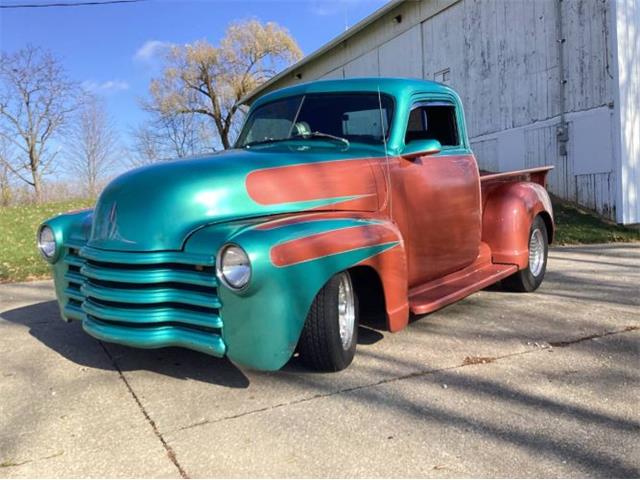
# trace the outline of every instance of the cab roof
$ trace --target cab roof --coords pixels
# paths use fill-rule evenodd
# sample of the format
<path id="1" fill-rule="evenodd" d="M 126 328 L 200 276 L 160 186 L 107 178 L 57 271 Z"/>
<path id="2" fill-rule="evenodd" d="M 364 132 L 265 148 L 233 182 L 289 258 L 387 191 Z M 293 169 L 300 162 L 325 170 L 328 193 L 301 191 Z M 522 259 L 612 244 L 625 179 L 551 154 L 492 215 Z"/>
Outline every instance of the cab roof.
<path id="1" fill-rule="evenodd" d="M 333 80 L 318 80 L 280 89 L 265 95 L 256 100 L 252 106 L 254 108 L 261 104 L 286 97 L 313 93 L 366 92 L 375 92 L 379 89 L 381 93 L 391 95 L 398 98 L 419 93 L 450 94 L 457 98 L 456 93 L 450 88 L 438 82 L 408 78 L 365 77 Z"/>

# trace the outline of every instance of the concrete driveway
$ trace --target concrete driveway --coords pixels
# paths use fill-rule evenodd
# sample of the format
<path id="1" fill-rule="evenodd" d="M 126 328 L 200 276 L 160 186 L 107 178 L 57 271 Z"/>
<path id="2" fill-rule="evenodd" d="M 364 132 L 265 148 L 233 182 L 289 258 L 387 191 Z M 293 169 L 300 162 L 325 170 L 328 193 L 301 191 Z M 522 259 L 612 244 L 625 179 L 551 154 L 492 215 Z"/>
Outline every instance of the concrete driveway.
<path id="1" fill-rule="evenodd" d="M 306 371 L 294 360 L 280 372 L 266 373 L 240 370 L 227 361 L 179 349 L 144 351 L 99 342 L 84 334 L 79 324 L 65 324 L 59 319 L 50 281 L 0 286 L 0 477 L 259 477 L 276 476 L 456 477 L 477 476 L 520 477 L 640 477 L 640 244 L 557 248 L 551 250 L 547 280 L 536 294 L 512 294 L 490 289 L 414 322 L 404 331 L 393 335 L 363 326 L 355 362 L 345 373 L 321 374 Z"/>

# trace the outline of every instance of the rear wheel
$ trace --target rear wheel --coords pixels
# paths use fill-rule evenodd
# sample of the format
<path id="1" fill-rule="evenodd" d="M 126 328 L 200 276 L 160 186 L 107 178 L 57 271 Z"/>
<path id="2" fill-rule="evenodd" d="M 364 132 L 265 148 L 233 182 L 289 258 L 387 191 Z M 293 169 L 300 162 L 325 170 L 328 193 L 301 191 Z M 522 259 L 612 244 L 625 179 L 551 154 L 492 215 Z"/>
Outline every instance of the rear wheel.
<path id="1" fill-rule="evenodd" d="M 517 272 L 503 281 L 503 285 L 510 290 L 520 292 L 531 292 L 537 289 L 543 281 L 546 270 L 548 251 L 548 237 L 546 225 L 543 219 L 538 215 L 532 223 L 529 234 L 529 259 L 528 266 L 524 269 Z"/>
<path id="2" fill-rule="evenodd" d="M 311 368 L 321 371 L 338 371 L 347 367 L 354 358 L 357 342 L 358 316 L 358 303 L 349 272 L 341 272 L 332 277 L 319 292 L 314 300 L 309 312 L 299 341 L 298 348 L 301 361 Z"/>

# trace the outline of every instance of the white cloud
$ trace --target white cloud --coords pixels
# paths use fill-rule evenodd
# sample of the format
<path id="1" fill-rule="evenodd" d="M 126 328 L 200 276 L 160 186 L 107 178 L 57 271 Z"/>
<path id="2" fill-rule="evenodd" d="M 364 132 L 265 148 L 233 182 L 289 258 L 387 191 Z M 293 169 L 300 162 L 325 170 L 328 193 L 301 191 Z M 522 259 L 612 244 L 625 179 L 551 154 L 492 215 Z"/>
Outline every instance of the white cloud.
<path id="1" fill-rule="evenodd" d="M 166 51 L 170 47 L 171 43 L 157 40 L 148 40 L 135 52 L 134 56 L 134 60 L 145 62 L 149 62 Z"/>
<path id="2" fill-rule="evenodd" d="M 82 82 L 82 87 L 86 90 L 96 93 L 109 93 L 121 91 L 129 89 L 129 85 L 127 82 L 120 80 L 109 80 L 101 83 L 93 81 L 86 81 Z"/>

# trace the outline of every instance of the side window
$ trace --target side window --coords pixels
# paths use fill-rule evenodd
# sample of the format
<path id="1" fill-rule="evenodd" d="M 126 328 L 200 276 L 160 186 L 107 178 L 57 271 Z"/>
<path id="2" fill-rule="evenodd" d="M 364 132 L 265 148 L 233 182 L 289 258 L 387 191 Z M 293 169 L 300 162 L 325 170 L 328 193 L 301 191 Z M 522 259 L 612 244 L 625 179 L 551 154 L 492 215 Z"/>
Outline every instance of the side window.
<path id="1" fill-rule="evenodd" d="M 415 107 L 410 113 L 407 130 L 405 138 L 405 145 L 413 140 L 426 139 L 434 139 L 439 141 L 442 146 L 459 146 L 459 138 L 454 105 L 433 104 L 433 105 L 426 104 Z"/>

